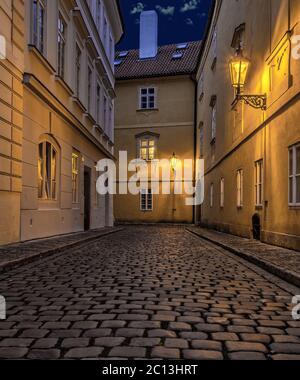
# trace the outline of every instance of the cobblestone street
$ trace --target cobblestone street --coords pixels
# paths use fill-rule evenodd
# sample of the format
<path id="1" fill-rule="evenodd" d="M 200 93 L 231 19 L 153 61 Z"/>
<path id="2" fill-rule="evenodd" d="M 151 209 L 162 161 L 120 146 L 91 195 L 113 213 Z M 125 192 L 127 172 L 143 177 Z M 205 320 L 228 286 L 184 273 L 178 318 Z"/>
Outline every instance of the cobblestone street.
<path id="1" fill-rule="evenodd" d="M 291 300 L 300 290 L 293 287 L 228 252 L 185 231 L 184 227 L 127 227 L 122 231 L 52 257 L 10 271 L 0 276 L 0 292 L 7 300 L 7 319 L 0 322 L 0 358 L 33 359 L 144 358 L 233 360 L 238 359 L 300 359 L 300 321 L 293 321 L 291 314 Z"/>

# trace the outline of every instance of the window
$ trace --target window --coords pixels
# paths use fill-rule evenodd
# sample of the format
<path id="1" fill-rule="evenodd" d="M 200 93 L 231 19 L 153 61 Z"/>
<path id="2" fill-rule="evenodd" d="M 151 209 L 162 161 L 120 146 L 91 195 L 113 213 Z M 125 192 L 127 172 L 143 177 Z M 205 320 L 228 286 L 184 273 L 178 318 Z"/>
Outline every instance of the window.
<path id="1" fill-rule="evenodd" d="M 38 195 L 39 199 L 50 200 L 57 200 L 57 151 L 51 143 L 46 141 L 39 144 L 38 173 Z"/>
<path id="2" fill-rule="evenodd" d="M 106 96 L 104 96 L 104 102 L 103 117 L 103 128 L 105 132 L 107 128 L 107 113 L 108 101 Z"/>
<path id="3" fill-rule="evenodd" d="M 200 143 L 199 147 L 200 153 L 200 158 L 203 158 L 204 156 L 204 130 L 203 123 L 201 123 L 199 131 L 199 135 Z"/>
<path id="4" fill-rule="evenodd" d="M 155 139 L 151 138 L 143 138 L 141 139 L 140 140 L 140 159 L 147 161 L 149 161 L 154 160 L 155 156 L 156 147 L 156 143 Z"/>
<path id="5" fill-rule="evenodd" d="M 78 203 L 78 196 L 79 180 L 78 182 L 79 174 L 79 156 L 77 153 L 73 153 L 72 156 L 72 202 L 74 203 Z"/>
<path id="6" fill-rule="evenodd" d="M 58 75 L 62 78 L 64 78 L 65 70 L 65 58 L 66 38 L 66 24 L 61 14 L 59 14 L 58 23 Z"/>
<path id="7" fill-rule="evenodd" d="M 101 120 L 101 88 L 99 83 L 97 84 L 96 101 L 96 105 L 97 109 L 96 111 L 97 117 L 96 115 L 97 121 L 97 123 L 100 124 Z"/>
<path id="8" fill-rule="evenodd" d="M 238 208 L 242 208 L 243 206 L 243 180 L 244 182 L 243 170 L 238 170 L 237 173 L 237 206 Z"/>
<path id="9" fill-rule="evenodd" d="M 211 136 L 213 142 L 216 138 L 217 120 L 217 109 L 216 98 L 214 98 L 211 105 L 212 109 L 211 124 Z"/>
<path id="10" fill-rule="evenodd" d="M 156 107 L 156 89 L 152 87 L 148 88 L 141 88 L 140 91 L 140 109 L 155 109 Z"/>
<path id="11" fill-rule="evenodd" d="M 263 202 L 263 160 L 262 160 L 255 162 L 255 202 L 256 206 L 262 206 Z"/>
<path id="12" fill-rule="evenodd" d="M 214 204 L 214 186 L 213 182 L 210 186 L 210 207 L 212 208 Z"/>
<path id="13" fill-rule="evenodd" d="M 97 0 L 96 5 L 96 24 L 99 30 L 100 30 L 101 22 L 101 11 L 102 7 L 101 0 Z"/>
<path id="14" fill-rule="evenodd" d="M 199 80 L 198 89 L 199 100 L 200 102 L 203 98 L 204 94 L 204 74 L 202 71 L 202 73 Z"/>
<path id="15" fill-rule="evenodd" d="M 292 206 L 299 206 L 300 204 L 300 144 L 297 144 L 289 149 L 289 204 Z"/>
<path id="16" fill-rule="evenodd" d="M 104 16 L 104 22 L 103 37 L 103 41 L 104 47 L 107 53 L 107 45 L 108 29 L 108 25 L 107 20 Z"/>
<path id="17" fill-rule="evenodd" d="M 88 66 L 88 100 L 87 98 L 88 104 L 88 112 L 91 113 L 92 95 L 92 70 L 90 66 Z"/>
<path id="18" fill-rule="evenodd" d="M 214 69 L 216 64 L 217 58 L 217 39 L 218 35 L 217 33 L 217 29 L 215 28 L 213 33 L 212 46 L 212 59 L 213 57 L 212 69 Z"/>
<path id="19" fill-rule="evenodd" d="M 112 137 L 113 124 L 112 126 L 113 119 L 113 108 L 111 104 L 109 106 L 108 123 L 108 135 L 111 139 Z"/>
<path id="20" fill-rule="evenodd" d="M 34 0 L 33 3 L 33 43 L 36 48 L 42 53 L 44 52 L 45 24 L 45 18 L 46 8 L 45 1 L 43 0 Z"/>
<path id="21" fill-rule="evenodd" d="M 223 178 L 221 178 L 220 183 L 220 207 L 223 208 L 224 208 L 225 202 L 225 179 Z"/>
<path id="22" fill-rule="evenodd" d="M 81 67 L 81 59 L 82 53 L 77 43 L 76 45 L 76 52 L 75 71 L 75 90 L 76 96 L 79 100 L 80 94 L 80 85 Z"/>
<path id="23" fill-rule="evenodd" d="M 153 197 L 152 190 L 150 189 L 142 189 L 140 195 L 140 210 L 143 211 L 152 211 L 153 209 Z"/>

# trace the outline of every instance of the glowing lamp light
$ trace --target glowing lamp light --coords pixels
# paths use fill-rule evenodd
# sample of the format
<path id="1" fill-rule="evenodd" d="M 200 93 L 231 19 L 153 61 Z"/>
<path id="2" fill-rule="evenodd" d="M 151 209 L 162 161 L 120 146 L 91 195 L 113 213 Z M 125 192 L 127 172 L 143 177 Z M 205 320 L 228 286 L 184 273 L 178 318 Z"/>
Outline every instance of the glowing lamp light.
<path id="1" fill-rule="evenodd" d="M 237 56 L 230 61 L 230 71 L 232 86 L 237 89 L 239 90 L 243 88 L 245 86 L 246 80 L 247 75 L 250 63 L 250 61 L 242 56 Z"/>
<path id="2" fill-rule="evenodd" d="M 174 152 L 173 155 L 171 159 L 170 160 L 172 170 L 175 172 L 177 168 L 178 159 L 175 154 Z"/>

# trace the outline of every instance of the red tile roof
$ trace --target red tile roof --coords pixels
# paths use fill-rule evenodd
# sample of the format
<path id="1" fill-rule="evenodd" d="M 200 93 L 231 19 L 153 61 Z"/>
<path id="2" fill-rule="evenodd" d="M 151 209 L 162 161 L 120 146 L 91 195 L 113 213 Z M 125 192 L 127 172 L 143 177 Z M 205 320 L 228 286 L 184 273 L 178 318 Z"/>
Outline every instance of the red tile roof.
<path id="1" fill-rule="evenodd" d="M 186 49 L 177 49 L 177 44 L 168 45 L 159 47 L 157 56 L 154 58 L 143 60 L 139 60 L 139 50 L 130 50 L 126 57 L 119 57 L 120 51 L 116 53 L 116 60 L 120 60 L 122 61 L 119 65 L 115 65 L 115 72 L 117 81 L 118 80 L 160 77 L 161 76 L 169 76 L 193 74 L 196 70 L 200 54 L 202 41 L 188 42 Z M 184 54 L 180 59 L 174 59 L 172 55 L 178 51 Z"/>

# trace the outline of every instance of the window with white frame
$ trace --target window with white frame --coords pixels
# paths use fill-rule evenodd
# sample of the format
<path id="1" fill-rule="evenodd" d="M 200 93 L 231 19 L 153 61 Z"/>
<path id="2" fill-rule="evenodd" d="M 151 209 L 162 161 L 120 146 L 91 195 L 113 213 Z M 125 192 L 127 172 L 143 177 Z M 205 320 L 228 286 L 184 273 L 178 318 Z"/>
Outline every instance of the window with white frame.
<path id="1" fill-rule="evenodd" d="M 215 184 L 211 183 L 210 188 L 210 207 L 212 208 L 214 204 L 214 185 Z"/>
<path id="2" fill-rule="evenodd" d="M 299 144 L 292 146 L 289 150 L 289 204 L 292 206 L 300 206 L 300 142 Z"/>
<path id="3" fill-rule="evenodd" d="M 255 163 L 255 202 L 256 206 L 262 206 L 263 202 L 263 160 L 260 160 Z"/>
<path id="4" fill-rule="evenodd" d="M 75 93 L 77 98 L 79 99 L 80 97 L 80 87 L 81 69 L 81 63 L 82 53 L 80 48 L 76 42 L 76 46 L 75 69 Z"/>
<path id="5" fill-rule="evenodd" d="M 238 208 L 242 208 L 243 206 L 243 189 L 244 177 L 244 173 L 242 169 L 241 169 L 237 171 L 236 179 L 237 183 L 237 206 Z"/>
<path id="6" fill-rule="evenodd" d="M 58 75 L 62 78 L 64 78 L 65 72 L 66 52 L 66 27 L 67 29 L 66 23 L 61 13 L 59 13 L 58 20 Z"/>
<path id="7" fill-rule="evenodd" d="M 57 200 L 57 164 L 58 154 L 56 148 L 48 141 L 44 141 L 39 144 L 38 149 L 39 153 L 38 160 L 38 198 L 45 200 Z"/>
<path id="8" fill-rule="evenodd" d="M 152 190 L 150 189 L 142 189 L 140 193 L 140 210 L 143 211 L 153 211 L 153 197 Z"/>
<path id="9" fill-rule="evenodd" d="M 223 178 L 221 178 L 220 183 L 220 207 L 223 208 L 224 208 L 225 202 L 225 179 Z"/>
<path id="10" fill-rule="evenodd" d="M 157 108 L 157 93 L 156 88 L 152 87 L 148 87 L 146 88 L 140 88 L 140 109 L 144 109 L 148 110 Z"/>
<path id="11" fill-rule="evenodd" d="M 156 139 L 152 137 L 143 137 L 139 139 L 139 158 L 146 161 L 151 161 L 155 159 L 156 149 Z"/>
<path id="12" fill-rule="evenodd" d="M 78 203 L 79 198 L 78 194 L 79 190 L 79 154 L 75 152 L 73 152 L 72 157 L 72 202 L 74 203 Z"/>
<path id="13" fill-rule="evenodd" d="M 42 53 L 44 53 L 45 42 L 44 44 L 45 37 L 46 7 L 46 0 L 34 0 L 32 4 L 32 18 L 33 16 L 32 25 L 32 42 L 35 47 Z"/>
<path id="14" fill-rule="evenodd" d="M 87 101 L 88 105 L 88 111 L 91 115 L 92 107 L 92 88 L 93 72 L 91 67 L 89 64 L 88 69 L 88 76 L 87 80 L 88 92 L 87 96 L 88 95 Z"/>

